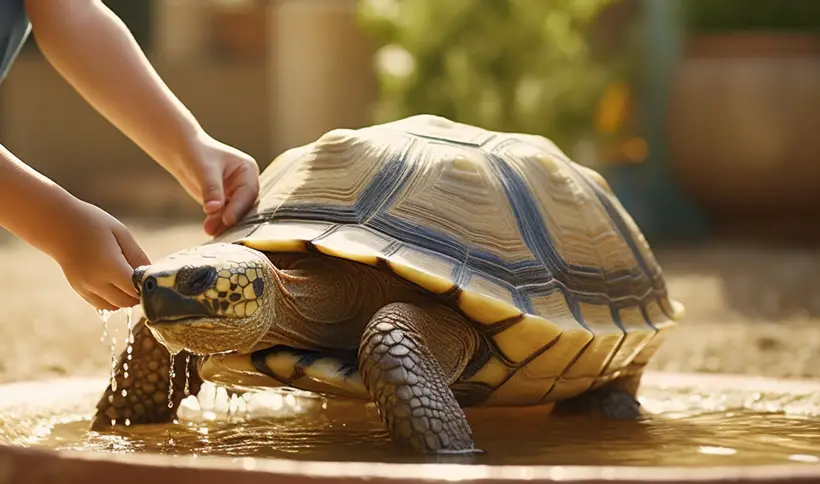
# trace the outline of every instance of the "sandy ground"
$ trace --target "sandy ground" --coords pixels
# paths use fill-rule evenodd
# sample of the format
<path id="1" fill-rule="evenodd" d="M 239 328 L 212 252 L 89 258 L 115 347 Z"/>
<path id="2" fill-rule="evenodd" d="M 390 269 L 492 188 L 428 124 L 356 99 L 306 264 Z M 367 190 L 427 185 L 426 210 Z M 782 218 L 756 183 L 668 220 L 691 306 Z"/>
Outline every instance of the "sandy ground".
<path id="1" fill-rule="evenodd" d="M 656 254 L 664 268 L 672 294 L 687 306 L 687 319 L 660 350 L 651 364 L 652 368 L 676 371 L 725 372 L 777 376 L 820 376 L 820 251 L 707 246 L 694 248 L 657 250 Z M 70 289 L 57 265 L 45 256 L 5 235 L 0 233 L 0 267 L 6 282 L 0 291 L 0 300 L 5 311 L 0 319 L 0 382 L 47 378 L 70 375 L 104 375 L 110 363 L 110 349 L 100 341 L 103 325 L 96 313 Z M 129 225 L 151 258 L 157 258 L 172 251 L 206 240 L 198 225 L 154 225 L 131 221 Z"/>

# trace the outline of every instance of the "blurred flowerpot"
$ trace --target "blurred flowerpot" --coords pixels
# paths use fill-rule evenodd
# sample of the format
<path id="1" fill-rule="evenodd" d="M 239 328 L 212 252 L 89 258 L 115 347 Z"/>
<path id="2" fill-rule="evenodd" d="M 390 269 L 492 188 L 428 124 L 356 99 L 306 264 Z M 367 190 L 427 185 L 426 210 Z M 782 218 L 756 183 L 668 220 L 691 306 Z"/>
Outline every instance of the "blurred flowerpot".
<path id="1" fill-rule="evenodd" d="M 210 30 L 216 51 L 227 57 L 246 60 L 265 60 L 268 50 L 268 19 L 266 2 L 242 2 L 237 5 L 210 5 Z"/>
<path id="2" fill-rule="evenodd" d="M 744 220 L 763 226 L 790 216 L 813 217 L 814 226 L 820 217 L 816 210 L 820 202 L 820 36 L 807 34 L 791 35 L 761 33 L 723 34 L 691 37 L 672 81 L 669 113 L 670 161 L 685 191 L 708 211 L 717 224 L 742 224 Z"/>

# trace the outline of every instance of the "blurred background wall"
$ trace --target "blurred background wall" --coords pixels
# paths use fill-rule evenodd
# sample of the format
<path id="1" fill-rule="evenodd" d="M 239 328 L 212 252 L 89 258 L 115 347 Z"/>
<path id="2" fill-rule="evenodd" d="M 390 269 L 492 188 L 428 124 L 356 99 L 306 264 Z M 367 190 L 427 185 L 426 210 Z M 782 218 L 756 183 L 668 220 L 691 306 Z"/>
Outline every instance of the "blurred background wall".
<path id="1" fill-rule="evenodd" d="M 528 0 L 493 2 L 474 0 L 109 0 L 105 2 L 127 23 L 163 77 L 212 134 L 252 154 L 263 167 L 284 149 L 308 142 L 333 127 L 357 127 L 425 111 L 495 129 L 524 131 L 549 136 L 578 161 L 601 170 L 653 243 L 724 238 L 751 241 L 817 244 L 820 232 L 820 2 L 807 0 Z M 71 90 L 39 53 L 33 38 L 0 88 L 0 141 L 23 159 L 76 194 L 121 216 L 190 217 L 199 211 L 172 179 Z"/>

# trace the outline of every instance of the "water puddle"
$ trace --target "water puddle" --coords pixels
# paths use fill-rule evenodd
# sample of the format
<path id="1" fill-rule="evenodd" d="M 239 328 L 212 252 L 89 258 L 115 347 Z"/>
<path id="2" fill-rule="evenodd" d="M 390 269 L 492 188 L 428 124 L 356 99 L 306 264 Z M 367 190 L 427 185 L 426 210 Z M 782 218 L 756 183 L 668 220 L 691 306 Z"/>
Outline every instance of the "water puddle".
<path id="1" fill-rule="evenodd" d="M 674 375 L 648 374 L 640 398 L 653 417 L 641 423 L 611 422 L 580 416 L 560 416 L 547 413 L 544 408 L 474 409 L 467 410 L 477 444 L 487 453 L 470 458 L 469 463 L 495 465 L 711 466 L 737 465 L 820 464 L 820 386 L 769 388 L 763 391 L 753 385 L 735 385 L 729 380 L 713 381 L 707 376 L 682 381 Z M 29 390 L 0 388 L 0 392 L 10 395 L 29 392 L 18 401 L 0 404 L 0 443 L 53 449 L 123 453 L 184 454 L 327 461 L 392 462 L 427 462 L 437 459 L 402 455 L 394 449 L 372 405 L 340 399 L 326 399 L 302 392 L 268 391 L 232 396 L 225 389 L 206 384 L 197 396 L 185 399 L 177 424 L 123 427 L 106 433 L 89 432 L 90 417 L 106 382 L 97 380 L 66 380 L 61 383 L 28 384 Z"/>

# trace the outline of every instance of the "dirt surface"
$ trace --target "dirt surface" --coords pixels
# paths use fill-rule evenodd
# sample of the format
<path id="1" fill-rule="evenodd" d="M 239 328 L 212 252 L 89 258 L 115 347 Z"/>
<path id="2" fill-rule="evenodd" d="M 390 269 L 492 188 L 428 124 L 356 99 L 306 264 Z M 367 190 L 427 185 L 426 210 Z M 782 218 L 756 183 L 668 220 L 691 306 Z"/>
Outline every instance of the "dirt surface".
<path id="1" fill-rule="evenodd" d="M 657 250 L 656 254 L 665 271 L 672 295 L 687 307 L 687 319 L 671 336 L 652 362 L 652 368 L 677 371 L 725 372 L 777 376 L 812 377 L 820 374 L 820 251 L 707 246 L 694 248 Z M 46 378 L 69 375 L 105 375 L 110 362 L 110 349 L 100 341 L 103 325 L 96 313 L 71 290 L 57 265 L 45 256 L 4 234 L 0 234 L 0 264 L 6 281 L 0 293 L 4 313 L 0 323 L 0 382 Z M 134 221 L 127 222 L 150 257 L 154 258 L 206 240 L 198 224 L 154 226 Z"/>

